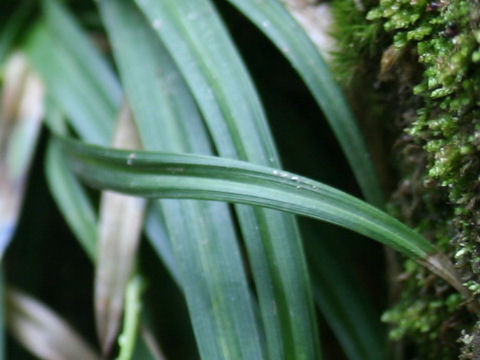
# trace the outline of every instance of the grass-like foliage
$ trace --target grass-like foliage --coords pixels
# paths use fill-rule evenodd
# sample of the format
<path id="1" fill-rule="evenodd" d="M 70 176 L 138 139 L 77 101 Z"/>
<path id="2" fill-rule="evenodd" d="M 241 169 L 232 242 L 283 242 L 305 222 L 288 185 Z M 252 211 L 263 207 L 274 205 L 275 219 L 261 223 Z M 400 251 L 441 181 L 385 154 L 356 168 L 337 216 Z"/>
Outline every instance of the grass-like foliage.
<path id="1" fill-rule="evenodd" d="M 22 347 L 41 359 L 137 359 L 200 358 L 205 360 L 316 359 L 382 360 L 390 358 L 379 316 L 386 302 L 369 299 L 368 286 L 372 286 L 386 299 L 381 272 L 370 282 L 359 282 L 352 272 L 363 273 L 362 265 L 355 267 L 344 259 L 367 249 L 361 257 L 384 269 L 382 259 L 372 257 L 367 239 L 349 240 L 357 234 L 395 250 L 440 277 L 474 315 L 480 312 L 469 289 L 465 288 L 447 257 L 421 234 L 386 213 L 383 192 L 365 141 L 347 101 L 309 31 L 297 21 L 298 15 L 314 9 L 302 1 L 208 0 L 100 0 L 92 2 L 47 0 L 2 3 L 0 34 L 1 97 L 0 122 L 0 255 L 6 278 L 1 287 L 1 319 L 14 340 L 0 332 L 0 359 L 30 359 Z M 320 155 L 340 164 L 333 177 L 337 186 L 358 184 L 358 198 L 305 176 L 283 170 L 280 155 L 287 153 L 273 141 L 300 123 L 311 109 L 318 115 L 310 123 L 320 128 L 314 139 L 329 136 L 333 155 L 322 144 L 308 145 L 308 133 L 289 143 L 299 150 L 284 159 L 294 170 L 300 154 L 315 149 Z M 42 201 L 25 195 L 28 178 L 31 190 L 45 186 L 39 175 L 44 170 L 49 202 L 54 201 L 60 216 L 52 221 L 67 229 L 26 267 L 22 246 L 36 235 L 28 231 L 29 208 L 38 209 Z M 77 247 L 63 244 L 78 240 L 83 270 L 73 270 L 66 279 L 45 291 L 43 274 L 33 276 L 34 269 L 57 268 L 47 258 L 67 246 L 61 256 L 70 259 Z M 306 100 L 290 95 L 293 117 L 279 110 L 286 105 L 270 101 L 282 90 L 269 87 L 260 70 L 269 61 L 276 81 L 284 75 L 275 71 L 277 62 L 290 76 L 286 86 L 299 91 Z M 368 39 L 376 39 L 376 30 L 368 26 L 359 51 L 344 57 L 343 69 L 368 49 Z M 296 215 L 340 226 L 349 231 L 339 232 L 333 227 L 300 226 Z M 321 179 L 332 171 L 320 161 L 305 160 Z M 246 27 L 251 38 L 261 43 L 245 48 L 238 27 Z M 80 294 L 86 301 L 77 303 L 63 293 Z M 348 166 L 355 181 L 344 175 Z M 65 309 L 78 305 L 73 314 Z M 310 110 L 302 111 L 304 101 Z"/>

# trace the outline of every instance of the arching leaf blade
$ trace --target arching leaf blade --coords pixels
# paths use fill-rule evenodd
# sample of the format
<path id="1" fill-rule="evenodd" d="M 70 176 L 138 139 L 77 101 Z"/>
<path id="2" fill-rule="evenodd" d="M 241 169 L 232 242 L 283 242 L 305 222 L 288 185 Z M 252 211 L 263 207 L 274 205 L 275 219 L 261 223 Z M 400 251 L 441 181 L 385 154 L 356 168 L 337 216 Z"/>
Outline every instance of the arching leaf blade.
<path id="1" fill-rule="evenodd" d="M 199 155 L 146 152 L 135 152 L 135 163 L 127 164 L 130 152 L 98 147 L 60 138 L 56 139 L 69 154 L 76 173 L 90 184 L 99 188 L 109 188 L 143 197 L 193 198 L 235 202 L 267 207 L 325 221 L 342 226 L 383 243 L 414 259 L 426 259 L 437 252 L 436 248 L 419 234 L 384 212 L 346 193 L 310 179 L 278 170 L 230 159 Z"/>
<path id="2" fill-rule="evenodd" d="M 312 94 L 324 113 L 339 142 L 364 195 L 369 202 L 381 208 L 385 206 L 379 181 L 367 148 L 353 114 L 332 73 L 315 46 L 301 27 L 289 13 L 284 4 L 280 1 L 228 0 L 255 24 L 279 49 L 290 62 L 309 88 Z"/>
<path id="3" fill-rule="evenodd" d="M 88 145 L 72 140 L 57 138 L 58 142 L 68 151 L 75 171 L 92 186 L 99 188 L 111 188 L 117 191 L 144 197 L 186 198 L 216 200 L 265 207 L 292 213 L 324 221 L 341 226 L 378 241 L 394 249 L 415 260 L 445 280 L 464 296 L 469 302 L 469 309 L 473 312 L 480 313 L 480 306 L 472 297 L 471 292 L 463 286 L 452 263 L 429 242 L 419 234 L 381 210 L 341 191 L 312 180 L 279 170 L 240 161 L 209 156 L 145 152 L 128 152 Z M 133 154 L 136 160 L 134 165 L 130 160 Z"/>

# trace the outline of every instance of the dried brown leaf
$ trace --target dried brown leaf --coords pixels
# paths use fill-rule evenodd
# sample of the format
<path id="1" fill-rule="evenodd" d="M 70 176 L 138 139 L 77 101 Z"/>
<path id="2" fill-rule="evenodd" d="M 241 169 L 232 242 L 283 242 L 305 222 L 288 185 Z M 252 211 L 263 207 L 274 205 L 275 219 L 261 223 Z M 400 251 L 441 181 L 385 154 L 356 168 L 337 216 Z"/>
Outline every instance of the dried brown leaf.
<path id="1" fill-rule="evenodd" d="M 124 298 L 127 284 L 133 273 L 138 245 L 144 219 L 145 201 L 141 198 L 124 195 L 106 190 L 102 195 L 100 209 L 99 240 L 99 248 L 95 282 L 95 303 L 97 330 L 104 354 L 109 352 L 114 342 L 120 327 L 124 304 Z M 140 148 L 140 143 L 137 131 L 129 108 L 125 105 L 122 110 L 119 118 L 114 141 L 114 147 L 127 148 Z M 132 162 L 136 160 L 132 157 L 127 161 Z"/>

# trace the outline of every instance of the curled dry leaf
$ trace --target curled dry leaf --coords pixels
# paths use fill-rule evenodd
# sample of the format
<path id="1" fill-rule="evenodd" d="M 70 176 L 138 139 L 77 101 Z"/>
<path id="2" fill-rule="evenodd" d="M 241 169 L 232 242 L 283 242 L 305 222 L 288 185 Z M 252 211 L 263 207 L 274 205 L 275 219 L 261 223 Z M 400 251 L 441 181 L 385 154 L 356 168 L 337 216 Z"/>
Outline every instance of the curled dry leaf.
<path id="1" fill-rule="evenodd" d="M 25 190 L 26 179 L 37 140 L 44 111 L 44 88 L 39 78 L 30 71 L 25 57 L 19 53 L 15 53 L 7 63 L 5 73 L 4 86 L 1 97 L 0 120 L 0 258 L 1 258 L 14 232 Z"/>
<path id="2" fill-rule="evenodd" d="M 8 287 L 5 296 L 7 309 L 6 314 L 7 320 L 7 324 L 13 336 L 27 349 L 41 359 L 50 360 L 96 360 L 100 358 L 92 348 L 82 339 L 80 335 L 55 313 L 37 300 L 20 291 Z"/>
<path id="3" fill-rule="evenodd" d="M 145 202 L 142 198 L 125 195 L 110 191 L 106 191 L 102 193 L 100 208 L 99 239 L 99 247 L 95 281 L 95 304 L 97 331 L 104 354 L 109 352 L 114 342 L 120 327 L 124 303 L 124 298 L 127 285 L 132 275 L 135 263 L 137 249 L 141 233 L 144 218 Z M 114 147 L 131 148 L 138 148 L 140 143 L 129 107 L 125 104 L 119 117 L 114 142 Z M 133 155 L 127 160 L 128 164 L 135 162 Z"/>

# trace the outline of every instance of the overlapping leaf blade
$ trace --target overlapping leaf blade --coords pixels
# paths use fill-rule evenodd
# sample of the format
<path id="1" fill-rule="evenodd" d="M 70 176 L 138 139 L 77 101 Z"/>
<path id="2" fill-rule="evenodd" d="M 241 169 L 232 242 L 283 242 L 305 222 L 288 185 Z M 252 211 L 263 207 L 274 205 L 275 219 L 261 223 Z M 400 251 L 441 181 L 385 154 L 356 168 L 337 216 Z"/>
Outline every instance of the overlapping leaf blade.
<path id="1" fill-rule="evenodd" d="M 348 104 L 326 63 L 319 52 L 300 26 L 289 13 L 281 1 L 232 0 L 228 0 L 255 24 L 279 49 L 291 63 L 309 88 L 312 94 L 324 113 L 340 144 L 365 197 L 369 202 L 381 208 L 385 207 L 380 185 L 372 162 L 360 131 Z"/>
<path id="2" fill-rule="evenodd" d="M 91 203 L 84 189 L 70 170 L 65 156 L 55 144 L 50 144 L 47 154 L 46 167 L 46 172 L 48 184 L 54 198 L 66 221 L 90 259 L 96 260 L 97 252 L 97 227 L 96 216 Z"/>
<path id="3" fill-rule="evenodd" d="M 98 87 L 93 80 L 83 74 L 85 65 L 78 64 L 85 58 L 75 58 L 72 54 L 56 37 L 52 30 L 44 24 L 39 24 L 33 31 L 26 45 L 26 50 L 33 65 L 40 74 L 45 83 L 51 97 L 66 115 L 73 128 L 84 139 L 94 143 L 106 145 L 110 145 L 113 132 L 114 122 L 119 104 L 114 104 L 108 101 L 102 96 L 98 94 Z"/>
<path id="4" fill-rule="evenodd" d="M 243 65 L 229 38 L 226 30 L 219 19 L 215 9 L 208 0 L 168 1 L 145 0 L 136 2 L 149 19 L 179 68 L 194 96 L 204 117 L 217 150 L 224 157 L 239 158 L 261 164 L 278 166 L 279 162 L 258 97 Z M 271 359 L 288 358 L 304 359 L 319 357 L 318 335 L 309 282 L 299 234 L 293 218 L 276 212 L 242 207 L 236 207 L 253 270 L 267 340 L 269 355 Z"/>
<path id="5" fill-rule="evenodd" d="M 480 305 L 473 300 L 471 292 L 463 286 L 451 261 L 422 236 L 379 209 L 347 194 L 318 182 L 279 170 L 234 160 L 208 156 L 141 152 L 135 153 L 135 167 L 133 162 L 126 162 L 133 153 L 88 145 L 71 140 L 57 139 L 70 153 L 76 172 L 94 186 L 101 188 L 112 188 L 117 191 L 148 197 L 211 199 L 267 207 L 318 219 L 342 226 L 378 241 L 414 259 L 445 280 L 470 301 L 469 307 L 472 312 L 480 313 Z"/>
<path id="6" fill-rule="evenodd" d="M 290 62 L 306 83 L 315 99 L 322 109 L 334 132 L 350 164 L 354 174 L 366 199 L 380 208 L 385 208 L 380 185 L 359 128 L 346 101 L 321 55 L 302 28 L 292 17 L 284 4 L 278 1 L 227 0 L 235 6 L 259 28 L 277 47 Z M 372 359 L 372 355 L 377 359 L 386 359 L 382 345 L 382 339 L 375 333 L 371 333 L 367 336 L 358 337 L 354 330 L 347 324 L 341 329 L 342 318 L 334 318 L 342 312 L 352 311 L 347 302 L 335 296 L 343 291 L 343 281 L 330 281 L 331 287 L 330 296 L 322 297 L 318 295 L 323 289 L 316 289 L 316 300 L 322 299 L 319 305 L 338 337 L 342 345 L 348 348 L 348 356 L 352 359 Z M 316 11 L 314 6 L 294 4 L 298 12 L 306 15 L 307 11 Z M 337 277 L 340 275 L 322 266 L 322 277 Z M 369 317 L 365 312 L 363 322 L 371 322 L 370 328 L 376 327 L 372 322 L 380 320 Z M 339 310 L 332 314 L 331 309 Z M 371 349 L 367 353 L 362 349 Z M 367 340 L 377 338 L 374 342 Z M 356 348 L 352 348 L 352 344 L 356 344 Z M 346 306 L 341 310 L 342 305 Z"/>
<path id="7" fill-rule="evenodd" d="M 118 191 L 146 197 L 187 198 L 209 199 L 242 203 L 273 208 L 337 224 L 381 242 L 414 259 L 426 259 L 437 252 L 436 248 L 418 233 L 382 211 L 346 193 L 310 179 L 279 170 L 240 161 L 209 156 L 147 152 L 135 152 L 135 162 L 126 163 L 131 152 L 88 145 L 77 141 L 57 138 L 57 140 L 69 154 L 73 168 L 77 174 L 91 185 L 100 188 L 110 188 Z M 135 183 L 130 182 L 135 177 Z"/>
<path id="8" fill-rule="evenodd" d="M 114 110 L 119 106 L 122 98 L 122 91 L 117 79 L 103 58 L 79 27 L 69 12 L 64 9 L 56 0 L 43 0 L 44 12 L 49 27 L 56 36 L 56 41 L 67 47 L 71 55 L 78 60 L 78 65 L 82 71 L 82 76 L 90 82 L 98 90 L 94 93 L 98 95 L 104 100 L 103 104 L 113 106 Z"/>
<path id="9" fill-rule="evenodd" d="M 163 210 L 163 217 L 170 235 L 173 252 L 180 277 L 180 283 L 185 293 L 198 344 L 202 357 L 206 359 L 242 358 L 247 359 L 259 359 L 263 357 L 251 300 L 228 208 L 220 203 L 169 200 L 153 205 Z M 139 128 L 145 148 L 210 153 L 208 138 L 194 103 L 175 66 L 146 20 L 133 4 L 108 0 L 100 2 L 102 11 L 114 48 L 115 55 Z"/>
<path id="10" fill-rule="evenodd" d="M 469 309 L 476 313 L 480 313 L 479 304 L 473 300 L 470 291 L 463 286 L 451 262 L 429 242 L 419 234 L 377 208 L 338 190 L 312 180 L 278 170 L 229 159 L 195 155 L 154 153 L 135 153 L 135 164 L 125 162 L 132 153 L 88 145 L 70 140 L 58 140 L 70 154 L 75 171 L 92 185 L 101 188 L 110 188 L 139 196 L 154 197 L 207 199 L 261 206 L 276 209 L 325 221 L 342 226 L 378 241 L 412 258 L 448 282 L 470 302 Z"/>
<path id="11" fill-rule="evenodd" d="M 75 130 L 86 139 L 99 143 L 109 144 L 111 140 L 114 120 L 116 115 L 119 100 L 120 88 L 112 73 L 69 14 L 55 2 L 47 1 L 45 9 L 48 14 L 49 25 L 41 24 L 34 29 L 27 44 L 27 50 L 35 66 L 45 81 L 50 92 L 50 102 L 60 109 L 56 113 L 64 112 Z M 97 224 L 94 212 L 84 191 L 72 177 L 69 170 L 65 167 L 64 156 L 52 144 L 49 149 L 47 171 L 51 190 L 68 222 L 76 225 L 72 228 L 92 259 L 96 260 Z M 52 129 L 65 131 L 65 127 L 62 122 L 48 121 Z M 72 38 L 78 40 L 82 51 L 75 49 L 76 44 L 68 40 Z M 57 54 L 52 62 L 49 54 Z"/>

